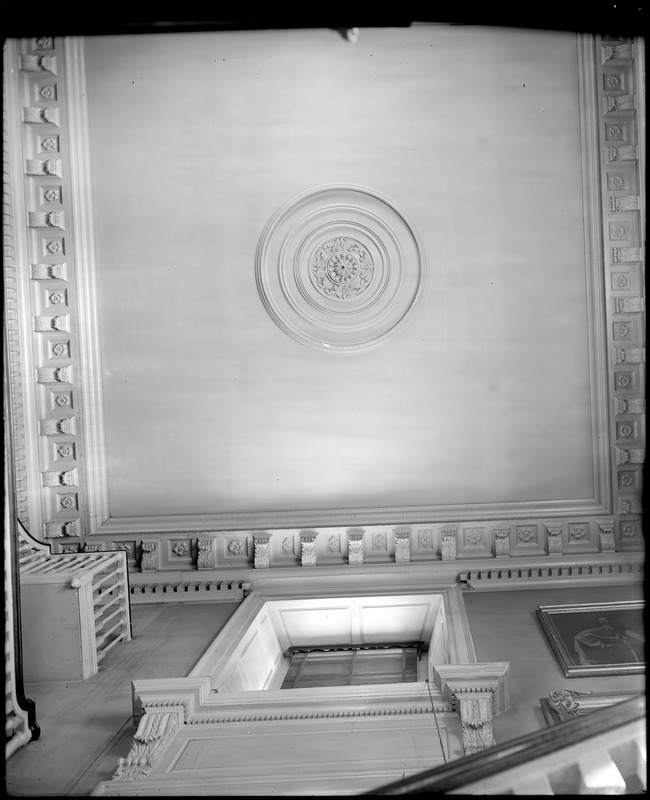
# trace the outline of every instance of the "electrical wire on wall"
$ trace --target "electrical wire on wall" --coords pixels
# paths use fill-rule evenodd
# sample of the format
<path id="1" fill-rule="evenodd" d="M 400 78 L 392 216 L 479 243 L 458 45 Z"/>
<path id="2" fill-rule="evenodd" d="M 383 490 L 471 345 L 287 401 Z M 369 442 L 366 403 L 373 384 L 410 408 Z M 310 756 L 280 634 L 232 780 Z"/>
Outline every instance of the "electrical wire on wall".
<path id="1" fill-rule="evenodd" d="M 435 709 L 435 707 L 430 687 L 430 683 L 428 678 L 424 681 L 426 682 L 432 707 L 435 722 L 439 740 L 442 754 L 445 764 L 447 763 L 447 759 L 444 748 L 443 744 L 440 730 Z"/>

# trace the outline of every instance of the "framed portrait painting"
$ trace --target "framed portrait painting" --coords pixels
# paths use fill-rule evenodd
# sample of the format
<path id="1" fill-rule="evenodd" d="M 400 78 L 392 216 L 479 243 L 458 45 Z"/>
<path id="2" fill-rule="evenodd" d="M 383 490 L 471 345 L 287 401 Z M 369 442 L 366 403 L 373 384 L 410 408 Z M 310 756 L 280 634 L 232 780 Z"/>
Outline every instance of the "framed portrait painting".
<path id="1" fill-rule="evenodd" d="M 604 603 L 537 606 L 537 617 L 566 678 L 599 675 L 625 675 L 645 672 L 645 640 L 643 616 L 644 601 L 618 601 Z"/>

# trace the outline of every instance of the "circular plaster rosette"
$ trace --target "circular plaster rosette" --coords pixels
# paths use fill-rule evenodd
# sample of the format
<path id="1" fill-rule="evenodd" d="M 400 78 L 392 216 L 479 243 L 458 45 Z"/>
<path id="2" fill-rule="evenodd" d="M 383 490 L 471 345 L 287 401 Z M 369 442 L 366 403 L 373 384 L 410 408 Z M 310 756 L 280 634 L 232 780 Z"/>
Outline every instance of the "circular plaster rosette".
<path id="1" fill-rule="evenodd" d="M 281 329 L 301 343 L 318 349 L 351 350 L 367 348 L 381 341 L 397 327 L 419 297 L 424 279 L 424 252 L 419 238 L 410 224 L 392 202 L 363 187 L 334 185 L 313 189 L 296 197 L 280 208 L 269 221 L 259 242 L 256 259 L 256 277 L 259 293 L 268 312 Z"/>

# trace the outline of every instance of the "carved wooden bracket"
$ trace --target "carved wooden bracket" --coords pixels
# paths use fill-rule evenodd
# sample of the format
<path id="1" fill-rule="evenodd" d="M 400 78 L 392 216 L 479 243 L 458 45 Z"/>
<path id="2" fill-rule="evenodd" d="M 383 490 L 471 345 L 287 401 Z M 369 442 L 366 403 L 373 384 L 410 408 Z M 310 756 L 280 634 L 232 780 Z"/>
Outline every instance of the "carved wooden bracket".
<path id="1" fill-rule="evenodd" d="M 492 718 L 510 707 L 510 666 L 508 662 L 493 662 L 472 664 L 448 664 L 434 667 L 434 678 L 443 696 L 458 713 L 461 719 L 461 729 L 464 753 L 468 755 L 482 750 L 495 744 L 492 728 Z"/>
<path id="2" fill-rule="evenodd" d="M 148 777 L 158 759 L 171 742 L 178 732 L 183 723 L 182 710 L 145 713 L 140 720 L 128 757 L 118 759 L 118 767 L 113 776 L 113 780 L 123 781 L 142 780 Z"/>

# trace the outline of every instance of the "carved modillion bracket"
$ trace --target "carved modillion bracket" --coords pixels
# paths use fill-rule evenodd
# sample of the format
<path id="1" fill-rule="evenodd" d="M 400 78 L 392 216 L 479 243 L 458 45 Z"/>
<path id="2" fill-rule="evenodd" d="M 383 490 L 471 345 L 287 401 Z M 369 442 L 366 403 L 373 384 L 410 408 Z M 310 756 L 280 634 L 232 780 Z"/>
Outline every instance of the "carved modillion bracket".
<path id="1" fill-rule="evenodd" d="M 348 539 L 348 563 L 360 565 L 364 563 L 364 533 L 356 531 L 348 531 L 347 537 Z"/>
<path id="2" fill-rule="evenodd" d="M 160 549 L 158 540 L 152 541 L 142 541 L 141 572 L 149 572 L 158 571 L 160 568 Z"/>
<path id="3" fill-rule="evenodd" d="M 301 546 L 301 564 L 303 567 L 310 566 L 316 566 L 317 561 L 316 558 L 316 535 L 309 535 L 307 536 L 301 536 L 300 542 Z"/>
<path id="4" fill-rule="evenodd" d="M 214 569 L 216 565 L 216 538 L 199 537 L 197 544 L 197 570 L 208 569 Z"/>
<path id="5" fill-rule="evenodd" d="M 271 547 L 269 534 L 259 535 L 254 536 L 254 567 L 257 569 L 270 567 L 270 557 Z"/>

